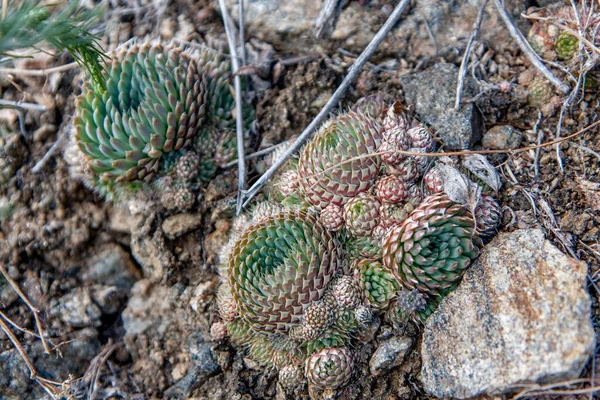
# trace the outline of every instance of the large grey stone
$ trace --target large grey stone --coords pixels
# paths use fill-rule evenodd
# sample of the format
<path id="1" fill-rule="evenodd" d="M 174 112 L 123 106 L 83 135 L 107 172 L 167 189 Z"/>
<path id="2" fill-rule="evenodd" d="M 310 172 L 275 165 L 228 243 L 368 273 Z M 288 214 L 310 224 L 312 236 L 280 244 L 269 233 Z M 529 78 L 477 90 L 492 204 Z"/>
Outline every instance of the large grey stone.
<path id="1" fill-rule="evenodd" d="M 469 398 L 485 392 L 490 394 L 508 391 L 511 385 L 528 382 L 552 382 L 577 378 L 595 347 L 595 337 L 590 316 L 591 301 L 586 288 L 587 264 L 567 256 L 545 239 L 542 230 L 528 229 L 499 235 L 488 245 L 479 259 L 466 273 L 460 286 L 443 300 L 438 310 L 427 320 L 422 345 L 422 381 L 427 392 L 439 397 Z"/>
<path id="2" fill-rule="evenodd" d="M 482 123 L 480 114 L 472 103 L 464 103 L 458 111 L 454 109 L 458 71 L 458 67 L 453 64 L 445 63 L 439 63 L 419 73 L 411 74 L 401 78 L 401 82 L 404 90 L 405 99 L 408 104 L 414 104 L 419 120 L 430 126 L 447 149 L 468 149 L 482 137 Z M 467 78 L 464 86 L 463 99 L 475 96 L 475 87 L 471 78 Z"/>

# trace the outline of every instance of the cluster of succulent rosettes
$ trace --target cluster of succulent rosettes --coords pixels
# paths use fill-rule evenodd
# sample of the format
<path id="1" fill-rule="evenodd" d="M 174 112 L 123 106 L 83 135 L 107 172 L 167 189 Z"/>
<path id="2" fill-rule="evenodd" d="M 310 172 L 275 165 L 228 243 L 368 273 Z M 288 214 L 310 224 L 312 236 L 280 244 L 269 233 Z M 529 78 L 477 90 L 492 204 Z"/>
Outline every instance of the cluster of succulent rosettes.
<path id="1" fill-rule="evenodd" d="M 228 333 L 234 343 L 246 348 L 250 356 L 262 364 L 275 366 L 283 371 L 284 380 L 295 381 L 298 369 L 312 371 L 312 367 L 304 366 L 309 356 L 323 349 L 346 346 L 351 339 L 371 319 L 362 288 L 355 278 L 344 274 L 346 267 L 341 241 L 319 222 L 315 214 L 304 211 L 283 211 L 275 205 L 263 202 L 255 207 L 254 212 L 262 215 L 243 221 L 232 245 L 227 259 L 220 272 L 224 282 L 220 289 L 218 299 L 220 313 Z M 320 386 L 327 386 L 328 382 L 321 382 Z"/>
<path id="2" fill-rule="evenodd" d="M 152 188 L 157 179 L 168 176 L 178 181 L 189 190 L 197 191 L 198 187 L 214 177 L 217 167 L 235 158 L 234 111 L 235 106 L 229 60 L 211 49 L 198 50 L 171 44 L 130 42 L 115 49 L 104 72 L 107 84 L 105 92 L 89 82 L 85 83 L 76 103 L 77 114 L 74 119 L 74 142 L 80 153 L 80 162 L 88 184 L 111 199 L 140 188 Z M 252 118 L 252 109 L 246 106 L 247 124 Z"/>
<path id="3" fill-rule="evenodd" d="M 451 201 L 446 188 L 444 163 L 434 164 L 430 157 L 417 154 L 435 150 L 435 142 L 430 130 L 412 121 L 399 102 L 387 105 L 377 96 L 362 101 L 350 111 L 330 120 L 272 185 L 272 189 L 250 214 L 236 219 L 229 254 L 222 258 L 222 286 L 218 296 L 220 313 L 232 342 L 246 348 L 248 355 L 261 364 L 275 366 L 279 371 L 281 387 L 291 390 L 306 381 L 319 389 L 334 389 L 346 383 L 352 374 L 353 363 L 352 344 L 381 315 L 399 326 L 409 321 L 422 322 L 433 312 L 443 297 L 457 285 L 464 271 L 478 254 L 482 236 L 493 234 L 500 219 L 500 209 L 492 197 L 485 195 L 475 204 L 461 204 Z M 384 157 L 380 147 L 389 143 L 396 157 Z"/>

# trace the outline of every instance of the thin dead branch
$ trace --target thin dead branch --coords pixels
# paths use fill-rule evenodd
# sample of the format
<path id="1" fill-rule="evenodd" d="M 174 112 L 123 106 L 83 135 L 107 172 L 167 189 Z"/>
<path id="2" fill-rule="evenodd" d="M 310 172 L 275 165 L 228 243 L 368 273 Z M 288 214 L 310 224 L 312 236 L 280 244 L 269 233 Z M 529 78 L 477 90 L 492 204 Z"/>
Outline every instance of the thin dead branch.
<path id="1" fill-rule="evenodd" d="M 47 108 L 38 104 L 15 101 L 0 99 L 0 106 L 19 109 L 23 110 L 34 111 L 39 111 L 43 112 L 47 111 Z"/>
<path id="2" fill-rule="evenodd" d="M 551 72 L 549 68 L 545 66 L 540 58 L 531 47 L 523 35 L 515 25 L 503 5 L 501 0 L 494 0 L 496 7 L 508 30 L 511 35 L 515 40 L 521 49 L 527 56 L 533 65 L 554 85 L 562 92 L 566 94 L 570 92 L 569 86 L 565 84 Z"/>
<path id="3" fill-rule="evenodd" d="M 401 16 L 410 3 L 410 0 L 402 0 L 396 7 L 388 19 L 380 29 L 375 36 L 350 69 L 347 75 L 326 104 L 319 113 L 291 146 L 286 151 L 254 184 L 245 194 L 245 200 L 242 207 L 246 206 L 258 192 L 275 173 L 304 143 L 313 133 L 314 131 L 327 117 L 332 109 L 336 106 L 350 85 L 358 75 L 364 65 L 372 55 L 388 33 L 400 19 Z"/>
<path id="4" fill-rule="evenodd" d="M 43 168 L 51 157 L 61 148 L 67 136 L 63 131 L 56 141 L 52 145 L 44 155 L 34 166 L 31 171 L 35 174 L 39 173 Z"/>
<path id="5" fill-rule="evenodd" d="M 231 54 L 232 70 L 234 77 L 234 82 L 236 109 L 236 134 L 237 144 L 238 166 L 238 190 L 237 213 L 238 215 L 242 208 L 243 196 L 246 185 L 246 173 L 245 156 L 243 122 L 243 110 L 241 77 L 236 73 L 240 67 L 238 59 L 237 46 L 234 39 L 234 30 L 232 22 L 225 4 L 225 0 L 219 0 L 221 12 Z M 240 17 L 240 23 L 243 24 L 243 22 Z"/>
<path id="6" fill-rule="evenodd" d="M 271 146 L 253 153 L 245 156 L 245 159 L 248 160 L 256 158 L 265 155 L 269 154 L 275 150 L 276 149 L 283 146 L 284 145 L 288 143 L 284 142 L 279 144 Z M 230 162 L 223 167 L 224 168 L 230 168 L 234 166 L 238 163 L 237 159 Z"/>
<path id="7" fill-rule="evenodd" d="M 34 76 L 41 77 L 49 75 L 53 73 L 67 71 L 78 67 L 78 64 L 75 62 L 64 64 L 64 65 L 54 67 L 42 69 L 32 69 L 10 68 L 0 68 L 0 74 L 9 74 L 21 76 Z"/>
<path id="8" fill-rule="evenodd" d="M 13 345 L 25 363 L 30 373 L 30 379 L 36 381 L 52 399 L 59 399 L 62 393 L 60 389 L 65 383 L 58 382 L 46 379 L 39 376 L 37 370 L 32 362 L 27 355 L 21 343 L 11 330 L 3 318 L 0 318 L 0 329 L 2 329 Z"/>
<path id="9" fill-rule="evenodd" d="M 318 38 L 322 38 L 325 32 L 329 27 L 333 27 L 337 18 L 337 14 L 339 11 L 340 0 L 325 0 L 322 6 L 315 25 L 315 36 Z"/>
<path id="10" fill-rule="evenodd" d="M 50 354 L 50 350 L 44 335 L 44 333 L 39 315 L 40 310 L 32 304 L 21 290 L 17 284 L 10 276 L 3 265 L 0 265 L 0 272 L 4 277 L 9 284 L 31 311 L 33 313 L 37 330 L 45 352 L 46 354 Z"/>
<path id="11" fill-rule="evenodd" d="M 472 45 L 475 39 L 478 35 L 483 17 L 485 8 L 489 0 L 483 0 L 476 19 L 474 23 L 473 30 L 467 45 L 461 64 L 458 75 L 458 80 L 455 106 L 455 110 L 459 110 L 461 101 L 465 78 L 467 73 L 467 69 L 472 48 Z"/>

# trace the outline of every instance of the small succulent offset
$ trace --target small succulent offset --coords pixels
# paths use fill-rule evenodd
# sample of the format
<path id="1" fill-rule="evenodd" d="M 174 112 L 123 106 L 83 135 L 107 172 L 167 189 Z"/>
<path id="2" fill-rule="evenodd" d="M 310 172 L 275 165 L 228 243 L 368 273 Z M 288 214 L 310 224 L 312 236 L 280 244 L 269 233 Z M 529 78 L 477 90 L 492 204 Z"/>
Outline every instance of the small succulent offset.
<path id="1" fill-rule="evenodd" d="M 464 271 L 479 253 L 482 237 L 492 236 L 500 219 L 500 208 L 490 195 L 479 196 L 476 206 L 451 201 L 438 167 L 424 154 L 435 149 L 435 141 L 429 129 L 412 120 L 400 102 L 388 105 L 381 96 L 371 96 L 359 101 L 352 110 L 341 114 L 326 123 L 273 185 L 277 190 L 266 194 L 267 201 L 256 206 L 250 216 L 239 218 L 220 272 L 222 283 L 218 298 L 220 313 L 232 342 L 246 349 L 248 355 L 261 364 L 277 367 L 282 388 L 291 392 L 306 383 L 319 390 L 336 390 L 349 381 L 353 373 L 355 356 L 351 345 L 382 315 L 396 327 L 412 322 L 421 323 L 433 312 L 440 302 L 459 282 Z M 463 176 L 474 188 L 479 185 Z"/>
<path id="2" fill-rule="evenodd" d="M 160 193 L 165 185 L 160 179 L 167 177 L 174 179 L 174 185 L 194 192 L 199 185 L 213 177 L 217 167 L 214 160 L 216 152 L 227 152 L 217 147 L 234 127 L 234 99 L 232 94 L 230 65 L 226 58 L 209 49 L 198 51 L 171 44 L 133 42 L 121 46 L 112 54 L 110 63 L 106 68 L 106 91 L 86 82 L 76 102 L 77 114 L 74 119 L 74 142 L 80 153 L 80 160 L 88 185 L 111 198 L 145 187 Z M 249 121 L 253 116 L 248 109 L 246 117 Z"/>
<path id="3" fill-rule="evenodd" d="M 535 10 L 532 16 L 532 26 L 528 34 L 528 39 L 533 49 L 541 56 L 549 60 L 560 60 L 568 64 L 572 61 L 580 46 L 580 34 L 584 37 L 584 44 L 598 45 L 600 38 L 598 27 L 600 14 L 592 9 L 578 4 L 577 7 L 560 2 L 556 3 L 544 8 Z"/>

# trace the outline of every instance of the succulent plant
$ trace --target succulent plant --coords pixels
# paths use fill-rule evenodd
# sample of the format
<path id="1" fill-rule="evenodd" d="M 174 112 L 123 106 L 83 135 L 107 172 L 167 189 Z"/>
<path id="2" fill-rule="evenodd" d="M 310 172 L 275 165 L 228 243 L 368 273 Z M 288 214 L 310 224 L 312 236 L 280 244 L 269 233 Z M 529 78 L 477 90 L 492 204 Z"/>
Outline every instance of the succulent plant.
<path id="1" fill-rule="evenodd" d="M 281 386 L 286 390 L 292 390 L 297 388 L 304 380 L 304 373 L 302 369 L 299 365 L 289 365 L 282 367 L 279 371 L 279 375 L 278 381 Z"/>
<path id="2" fill-rule="evenodd" d="M 382 244 L 382 240 L 374 235 L 367 236 L 353 236 L 346 239 L 345 244 L 345 248 L 348 255 L 352 258 L 381 258 L 383 254 Z M 377 225 L 374 230 L 378 227 Z"/>
<path id="3" fill-rule="evenodd" d="M 336 280 L 332 286 L 331 291 L 336 303 L 339 307 L 355 309 L 363 303 L 363 292 L 357 280 L 350 276 L 342 276 Z"/>
<path id="4" fill-rule="evenodd" d="M 435 144 L 432 136 L 430 130 L 422 126 L 418 126 L 407 130 L 407 135 L 410 140 L 410 147 L 413 148 L 422 149 L 428 152 L 435 148 Z"/>
<path id="5" fill-rule="evenodd" d="M 534 107 L 539 108 L 543 106 L 548 103 L 554 94 L 554 89 L 547 80 L 540 76 L 535 76 L 528 87 L 529 94 L 528 97 L 528 102 L 530 106 Z"/>
<path id="6" fill-rule="evenodd" d="M 579 46 L 579 39 L 575 36 L 571 34 L 566 32 L 562 32 L 556 40 L 555 45 L 555 49 L 557 54 L 559 58 L 563 60 L 567 60 L 571 59 L 577 50 Z"/>
<path id="7" fill-rule="evenodd" d="M 195 178 L 198 174 L 199 169 L 201 160 L 198 154 L 194 152 L 188 152 L 178 159 L 176 169 L 176 175 L 180 178 L 186 181 L 189 181 Z"/>
<path id="8" fill-rule="evenodd" d="M 354 359 L 352 354 L 348 348 L 343 347 L 337 348 L 326 348 L 310 356 L 306 363 L 306 368 L 305 373 L 310 383 L 321 389 L 335 389 L 346 383 L 352 376 L 354 364 Z"/>
<path id="9" fill-rule="evenodd" d="M 404 181 L 399 178 L 395 176 L 391 175 L 392 176 L 385 176 L 379 179 L 376 183 L 375 187 L 375 191 L 377 198 L 383 202 L 388 203 L 398 203 L 402 201 L 407 197 L 408 193 L 408 188 Z"/>
<path id="10" fill-rule="evenodd" d="M 112 64 L 107 68 L 107 89 L 102 93 L 89 83 L 84 84 L 82 95 L 77 100 L 77 115 L 74 119 L 75 135 L 80 150 L 86 155 L 88 168 L 103 182 L 116 182 L 142 180 L 149 182 L 158 171 L 160 157 L 165 153 L 179 149 L 190 143 L 196 131 L 206 117 L 203 96 L 207 91 L 205 73 L 192 55 L 178 47 L 147 43 L 142 45 L 134 44 L 121 47 L 113 56 Z"/>
<path id="11" fill-rule="evenodd" d="M 401 224 L 414 210 L 419 201 L 411 201 L 401 204 L 397 204 L 383 203 L 380 207 L 380 223 L 383 227 L 388 228 L 397 225 Z"/>
<path id="12" fill-rule="evenodd" d="M 407 115 L 406 114 L 406 107 L 400 101 L 396 101 L 389 107 L 385 116 L 383 119 L 382 124 L 384 131 L 384 136 L 389 135 L 393 132 L 396 134 L 399 132 L 405 133 L 410 127 L 410 123 Z"/>
<path id="13" fill-rule="evenodd" d="M 299 187 L 299 178 L 297 170 L 287 170 L 282 173 L 279 180 L 277 185 L 279 190 L 283 196 L 283 197 L 287 197 L 292 195 L 296 193 Z"/>
<path id="14" fill-rule="evenodd" d="M 344 206 L 344 213 L 345 227 L 352 235 L 361 236 L 365 236 L 370 235 L 372 231 L 379 223 L 379 208 L 381 203 L 376 197 L 365 195 L 350 199 Z"/>
<path id="15" fill-rule="evenodd" d="M 371 259 L 359 259 L 354 262 L 353 269 L 358 277 L 360 284 L 366 295 L 369 305 L 376 310 L 382 310 L 387 308 L 399 289 L 400 289 L 394 276 L 389 271 L 385 269 L 380 261 Z"/>
<path id="16" fill-rule="evenodd" d="M 421 323 L 433 312 L 443 297 L 456 286 L 463 272 L 478 253 L 479 234 L 492 233 L 487 227 L 496 221 L 492 202 L 484 198 L 475 213 L 481 217 L 481 228 L 468 209 L 450 200 L 446 194 L 438 193 L 443 185 L 440 175 L 435 167 L 419 180 L 433 159 L 426 156 L 398 155 L 400 148 L 422 153 L 435 149 L 430 130 L 419 126 L 409 129 L 409 121 L 401 104 L 397 102 L 388 109 L 378 96 L 363 100 L 349 112 L 330 120 L 305 147 L 297 162 L 291 161 L 265 195 L 268 202 L 259 203 L 248 217 L 236 220 L 226 264 L 220 272 L 224 282 L 218 297 L 220 313 L 233 343 L 246 347 L 249 356 L 259 363 L 276 367 L 279 372 L 279 383 L 287 392 L 300 387 L 306 377 L 312 386 L 325 390 L 333 390 L 347 383 L 352 375 L 354 358 L 349 346 L 356 340 L 364 340 L 373 324 L 375 311 L 395 326 L 410 321 Z M 436 193 L 423 199 L 423 187 Z M 385 155 L 377 155 L 386 146 L 393 150 Z M 304 375 L 299 368 L 304 362 Z"/>
<path id="17" fill-rule="evenodd" d="M 85 83 L 81 94 L 76 101 L 77 114 L 74 119 L 74 141 L 82 155 L 82 165 L 88 184 L 111 198 L 132 189 L 143 187 L 142 183 L 150 184 L 158 177 L 173 173 L 188 183 L 188 189 L 197 190 L 197 183 L 205 183 L 214 177 L 217 166 L 216 161 L 223 160 L 235 153 L 235 137 L 231 140 L 235 120 L 234 113 L 235 106 L 229 60 L 209 48 L 199 51 L 185 48 L 172 44 L 131 42 L 120 47 L 111 55 L 111 60 L 105 71 L 106 91 L 91 83 Z M 245 107 L 245 123 L 249 124 L 253 114 L 252 107 Z M 189 195 L 184 202 L 181 196 L 175 196 L 180 198 L 179 207 L 189 203 Z"/>
<path id="18" fill-rule="evenodd" d="M 444 295 L 456 285 L 473 258 L 478 255 L 477 239 L 473 218 L 465 208 L 453 202 L 444 194 L 437 194 L 426 197 L 404 222 L 390 231 L 383 245 L 384 253 L 383 261 L 385 266 L 398 280 L 401 286 L 407 289 L 417 289 L 423 293 L 433 295 Z"/>
<path id="19" fill-rule="evenodd" d="M 416 289 L 410 290 L 403 289 L 398 292 L 395 299 L 386 313 L 388 318 L 394 326 L 399 326 L 408 322 L 423 323 L 435 310 L 440 303 L 439 297 L 429 297 Z"/>
<path id="20" fill-rule="evenodd" d="M 406 157 L 402 153 L 398 152 L 398 149 L 396 143 L 389 141 L 382 141 L 376 152 L 380 155 L 382 161 L 386 164 L 391 165 L 395 165 L 401 161 Z"/>
<path id="21" fill-rule="evenodd" d="M 479 203 L 476 207 L 474 213 L 477 232 L 482 236 L 490 236 L 494 234 L 500 222 L 502 216 L 502 212 L 499 205 L 493 197 L 483 194 Z"/>
<path id="22" fill-rule="evenodd" d="M 211 337 L 214 341 L 218 341 L 219 342 L 224 340 L 227 336 L 227 329 L 224 323 L 220 322 L 216 322 L 211 325 L 210 331 Z"/>
<path id="23" fill-rule="evenodd" d="M 334 204 L 330 204 L 323 209 L 320 214 L 319 218 L 321 222 L 325 228 L 331 231 L 336 231 L 343 227 L 344 223 L 343 211 L 341 207 Z"/>
<path id="24" fill-rule="evenodd" d="M 369 115 L 372 118 L 383 118 L 388 108 L 385 100 L 385 96 L 381 94 L 374 95 L 366 96 L 357 101 L 351 108 L 351 110 L 359 114 Z"/>
<path id="25" fill-rule="evenodd" d="M 579 45 L 579 38 L 572 32 L 579 32 L 591 42 L 597 43 L 599 36 L 596 28 L 599 14 L 591 10 L 587 7 L 582 7 L 578 4 L 576 8 L 577 17 L 575 13 L 574 6 L 569 5 L 565 5 L 560 2 L 556 2 L 550 6 L 534 11 L 538 18 L 534 19 L 528 34 L 528 40 L 532 47 L 539 55 L 548 60 L 555 61 L 557 58 L 564 61 L 570 61 L 577 50 Z"/>
<path id="26" fill-rule="evenodd" d="M 419 178 L 420 174 L 417 163 L 414 159 L 408 158 L 397 165 L 391 166 L 387 165 L 386 171 L 388 174 L 396 176 L 403 181 L 407 183 L 414 182 Z"/>
<path id="27" fill-rule="evenodd" d="M 298 166 L 301 192 L 309 203 L 320 210 L 331 204 L 342 205 L 350 199 L 369 189 L 379 172 L 379 157 L 374 154 L 381 140 L 381 128 L 378 122 L 369 116 L 355 113 L 351 111 L 329 121 L 306 146 L 301 153 Z M 370 158 L 363 156 L 373 154 Z"/>
<path id="28" fill-rule="evenodd" d="M 299 323 L 306 308 L 313 302 L 319 300 L 340 267 L 341 260 L 340 245 L 312 215 L 303 212 L 279 214 L 249 228 L 245 231 L 234 246 L 229 259 L 227 273 L 228 282 L 240 316 L 256 329 L 267 332 L 286 332 L 294 325 Z"/>
<path id="29" fill-rule="evenodd" d="M 435 193 L 439 193 L 443 192 L 444 188 L 444 183 L 441 175 L 439 170 L 433 166 L 430 170 L 426 172 L 423 178 L 423 182 L 425 187 L 431 194 Z"/>

